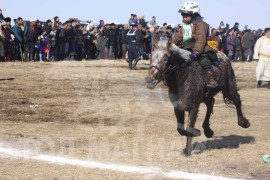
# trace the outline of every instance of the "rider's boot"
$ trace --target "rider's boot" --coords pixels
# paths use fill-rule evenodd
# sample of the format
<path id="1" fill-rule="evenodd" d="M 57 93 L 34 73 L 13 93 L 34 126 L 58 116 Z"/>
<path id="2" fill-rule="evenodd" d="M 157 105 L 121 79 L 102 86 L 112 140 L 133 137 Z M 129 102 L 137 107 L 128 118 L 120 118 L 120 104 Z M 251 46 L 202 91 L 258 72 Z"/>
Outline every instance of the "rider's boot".
<path id="1" fill-rule="evenodd" d="M 218 85 L 217 81 L 216 80 L 216 75 L 213 69 L 211 68 L 207 69 L 206 70 L 206 87 L 210 89 L 216 88 Z"/>

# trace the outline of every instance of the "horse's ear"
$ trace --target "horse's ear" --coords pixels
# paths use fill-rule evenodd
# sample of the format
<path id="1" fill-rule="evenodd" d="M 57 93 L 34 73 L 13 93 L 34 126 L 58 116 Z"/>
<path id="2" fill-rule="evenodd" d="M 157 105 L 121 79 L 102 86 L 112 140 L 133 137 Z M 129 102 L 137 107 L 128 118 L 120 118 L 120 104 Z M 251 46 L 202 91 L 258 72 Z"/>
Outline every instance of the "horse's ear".
<path id="1" fill-rule="evenodd" d="M 172 35 L 170 33 L 166 33 L 167 38 L 169 39 L 167 43 L 167 48 L 168 52 L 171 52 L 172 44 Z"/>

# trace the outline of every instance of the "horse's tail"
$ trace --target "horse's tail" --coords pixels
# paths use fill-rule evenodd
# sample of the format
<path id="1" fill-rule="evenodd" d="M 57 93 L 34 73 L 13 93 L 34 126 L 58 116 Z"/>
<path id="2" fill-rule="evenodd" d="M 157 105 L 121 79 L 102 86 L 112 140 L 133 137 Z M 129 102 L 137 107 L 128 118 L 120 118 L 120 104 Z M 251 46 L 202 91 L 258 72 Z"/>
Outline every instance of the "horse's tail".
<path id="1" fill-rule="evenodd" d="M 223 99 L 226 105 L 230 107 L 232 107 L 232 105 L 234 105 L 232 98 L 238 90 L 237 87 L 236 81 L 236 77 L 233 69 L 232 64 L 229 59 L 226 63 L 226 68 L 224 68 L 224 80 L 225 80 L 224 84 L 223 95 Z"/>

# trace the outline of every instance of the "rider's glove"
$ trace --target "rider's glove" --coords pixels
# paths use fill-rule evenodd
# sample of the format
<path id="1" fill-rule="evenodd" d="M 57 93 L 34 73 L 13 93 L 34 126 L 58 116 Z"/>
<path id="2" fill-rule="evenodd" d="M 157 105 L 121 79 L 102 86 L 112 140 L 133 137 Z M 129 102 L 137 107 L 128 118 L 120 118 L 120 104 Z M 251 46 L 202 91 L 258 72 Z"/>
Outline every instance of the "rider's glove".
<path id="1" fill-rule="evenodd" d="M 192 51 L 190 57 L 193 62 L 198 56 L 198 53 L 194 51 Z"/>

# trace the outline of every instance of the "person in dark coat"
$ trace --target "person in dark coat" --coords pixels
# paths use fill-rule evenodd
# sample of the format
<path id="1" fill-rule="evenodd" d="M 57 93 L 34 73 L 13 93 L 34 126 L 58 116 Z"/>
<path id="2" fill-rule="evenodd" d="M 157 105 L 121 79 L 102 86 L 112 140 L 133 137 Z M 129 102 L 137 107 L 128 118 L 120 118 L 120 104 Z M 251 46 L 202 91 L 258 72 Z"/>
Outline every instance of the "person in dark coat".
<path id="1" fill-rule="evenodd" d="M 57 28 L 54 27 L 49 35 L 50 50 L 49 59 L 49 60 L 54 61 L 56 58 L 56 47 L 57 43 L 56 45 L 57 39 Z"/>
<path id="2" fill-rule="evenodd" d="M 44 27 L 46 30 L 48 36 L 52 30 L 52 21 L 49 19 L 48 19 L 45 24 Z"/>
<path id="3" fill-rule="evenodd" d="M 35 20 L 30 20 L 30 25 L 25 27 L 24 34 L 24 40 L 25 46 L 24 44 L 25 49 L 24 53 L 25 59 L 26 61 L 30 61 L 34 60 L 34 53 L 36 40 L 37 38 L 35 24 Z"/>
<path id="4" fill-rule="evenodd" d="M 122 53 L 122 59 L 126 59 L 127 47 L 128 42 L 127 38 L 127 34 L 129 30 L 128 27 L 128 26 L 126 23 L 123 27 L 123 30 L 121 32 L 121 39 Z"/>
<path id="5" fill-rule="evenodd" d="M 16 21 L 16 23 L 13 28 L 13 32 L 15 37 L 15 56 L 16 60 L 22 60 L 23 58 L 23 53 L 24 37 L 23 32 L 21 28 L 21 27 L 23 24 L 23 18 L 19 17 Z"/>
<path id="6" fill-rule="evenodd" d="M 250 29 L 247 29 L 245 34 L 243 35 L 242 40 L 242 47 L 244 48 L 245 52 L 245 59 L 248 61 L 246 62 L 250 62 L 252 60 L 253 54 L 253 48 L 252 50 L 254 42 L 254 37 Z"/>
<path id="7" fill-rule="evenodd" d="M 62 24 L 62 27 L 60 27 L 59 39 L 60 47 L 60 58 L 61 60 L 65 59 L 68 55 L 69 47 L 69 34 L 68 32 L 70 28 L 69 22 L 66 22 Z"/>
<path id="8" fill-rule="evenodd" d="M 36 26 L 35 26 L 36 28 L 36 32 L 37 36 L 41 36 L 43 32 L 42 25 L 41 23 L 37 18 L 36 22 Z"/>
<path id="9" fill-rule="evenodd" d="M 240 33 L 238 33 L 236 34 L 235 43 L 235 58 L 233 58 L 237 61 L 242 61 L 242 46 L 241 37 Z"/>
<path id="10" fill-rule="evenodd" d="M 127 36 L 128 44 L 128 54 L 129 64 L 129 68 L 130 70 L 135 69 L 135 65 L 136 61 L 139 57 L 138 46 L 138 34 L 137 29 L 138 25 L 134 23 L 131 24 L 132 28 L 129 32 L 128 30 Z"/>
<path id="11" fill-rule="evenodd" d="M 76 52 L 76 22 L 77 21 L 73 20 L 71 22 L 71 29 L 69 31 L 70 35 L 69 44 L 69 49 L 70 51 L 69 58 L 67 59 L 71 60 L 75 60 L 75 56 L 77 55 Z"/>
<path id="12" fill-rule="evenodd" d="M 143 27 L 145 27 L 147 24 L 145 20 L 145 16 L 143 14 L 139 20 L 139 24 Z"/>
<path id="13" fill-rule="evenodd" d="M 83 44 L 82 29 L 81 25 L 79 24 L 77 24 L 76 27 L 76 42 L 77 48 L 76 46 L 77 51 L 77 55 L 76 59 L 78 60 L 82 60 L 83 58 L 84 49 L 82 48 L 84 47 Z"/>

